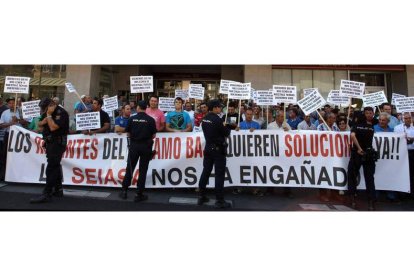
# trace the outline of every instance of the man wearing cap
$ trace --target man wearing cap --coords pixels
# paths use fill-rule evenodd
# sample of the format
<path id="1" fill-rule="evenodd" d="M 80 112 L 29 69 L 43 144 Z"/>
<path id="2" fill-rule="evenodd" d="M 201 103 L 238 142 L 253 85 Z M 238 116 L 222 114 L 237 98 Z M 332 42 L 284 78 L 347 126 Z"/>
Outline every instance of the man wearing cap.
<path id="1" fill-rule="evenodd" d="M 137 104 L 137 114 L 129 118 L 125 131 L 129 138 L 129 149 L 128 158 L 125 176 L 123 180 L 120 196 L 123 200 L 127 198 L 127 190 L 130 185 L 132 185 L 131 181 L 133 177 L 133 172 L 139 159 L 139 175 L 137 185 L 137 192 L 134 201 L 137 202 L 143 201 L 149 199 L 144 193 L 146 177 L 149 163 L 152 157 L 152 150 L 153 140 L 155 137 L 157 131 L 155 121 L 152 117 L 145 113 L 148 104 L 144 101 L 139 101 Z"/>
<path id="2" fill-rule="evenodd" d="M 92 98 L 89 96 L 82 95 L 81 97 L 82 101 L 77 104 L 74 111 L 75 114 L 80 113 L 88 112 L 92 111 Z"/>
<path id="3" fill-rule="evenodd" d="M 231 131 L 230 127 L 226 127 L 219 115 L 223 107 L 219 100 L 211 100 L 208 104 L 209 112 L 202 120 L 202 124 L 201 124 L 206 143 L 204 151 L 203 169 L 199 183 L 198 206 L 210 200 L 206 196 L 206 188 L 213 166 L 215 170 L 215 189 L 216 199 L 215 208 L 229 208 L 231 205 L 224 200 L 224 182 L 226 163 L 226 152 L 227 148 L 226 137 L 229 137 Z"/>
<path id="4" fill-rule="evenodd" d="M 63 174 L 61 164 L 62 156 L 66 149 L 67 141 L 67 137 L 69 130 L 69 116 L 65 109 L 58 105 L 49 98 L 45 98 L 40 101 L 39 105 L 42 113 L 38 125 L 42 130 L 43 139 L 45 144 L 47 162 L 46 173 L 46 184 L 41 195 L 30 200 L 31 203 L 44 203 L 52 200 L 52 196 L 61 197 L 63 196 L 63 190 L 62 186 Z"/>

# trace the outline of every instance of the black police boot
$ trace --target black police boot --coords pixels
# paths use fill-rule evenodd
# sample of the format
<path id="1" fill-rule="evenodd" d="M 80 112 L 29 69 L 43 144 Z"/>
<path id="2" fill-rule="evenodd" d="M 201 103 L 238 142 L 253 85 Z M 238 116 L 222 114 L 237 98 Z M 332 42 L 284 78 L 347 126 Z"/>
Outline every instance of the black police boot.
<path id="1" fill-rule="evenodd" d="M 137 193 L 134 198 L 134 202 L 139 202 L 144 201 L 148 199 L 148 196 L 141 193 Z"/>
<path id="2" fill-rule="evenodd" d="M 60 198 L 64 196 L 63 189 L 59 189 L 55 190 L 52 194 L 54 196 Z"/>
<path id="3" fill-rule="evenodd" d="M 216 200 L 215 204 L 215 208 L 219 209 L 223 209 L 230 208 L 231 206 L 231 204 L 227 202 L 223 199 L 219 199 L 221 200 Z"/>
<path id="4" fill-rule="evenodd" d="M 43 194 L 37 197 L 33 198 L 30 199 L 30 203 L 44 203 L 51 202 L 52 200 L 52 196 L 47 194 Z"/>
<path id="5" fill-rule="evenodd" d="M 205 203 L 209 202 L 209 198 L 204 195 L 199 195 L 197 201 L 197 205 L 203 205 L 203 203 Z"/>
<path id="6" fill-rule="evenodd" d="M 122 199 L 127 199 L 127 189 L 126 188 L 122 188 L 121 192 L 119 193 L 119 197 Z"/>
<path id="7" fill-rule="evenodd" d="M 375 201 L 371 200 L 369 200 L 368 205 L 368 210 L 370 211 L 374 211 L 376 210 Z"/>

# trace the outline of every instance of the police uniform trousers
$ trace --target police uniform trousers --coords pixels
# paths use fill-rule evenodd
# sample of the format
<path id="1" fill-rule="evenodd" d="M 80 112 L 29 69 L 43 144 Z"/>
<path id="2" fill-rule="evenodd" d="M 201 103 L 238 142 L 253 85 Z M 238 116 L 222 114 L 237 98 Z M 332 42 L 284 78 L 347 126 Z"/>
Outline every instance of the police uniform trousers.
<path id="1" fill-rule="evenodd" d="M 61 164 L 62 156 L 66 149 L 67 139 L 65 136 L 61 136 L 57 137 L 53 137 L 45 141 L 46 155 L 47 160 L 46 175 L 46 184 L 44 188 L 43 193 L 49 196 L 53 194 L 53 187 L 57 191 L 62 190 L 63 173 Z"/>
<path id="2" fill-rule="evenodd" d="M 152 139 L 151 142 L 136 142 L 132 141 L 129 149 L 127 165 L 125 176 L 122 185 L 123 188 L 127 188 L 131 185 L 132 173 L 135 168 L 139 160 L 139 175 L 137 185 L 137 193 L 143 193 L 145 186 L 146 179 L 149 163 L 152 157 Z"/>
<path id="3" fill-rule="evenodd" d="M 224 191 L 223 193 L 224 186 L 224 182 L 226 162 L 226 153 L 214 146 L 210 146 L 206 145 L 204 152 L 203 169 L 200 179 L 199 184 L 200 195 L 204 196 L 205 194 L 207 184 L 212 171 L 214 165 L 215 175 L 215 192 L 217 200 L 224 200 Z"/>
<path id="4" fill-rule="evenodd" d="M 366 185 L 367 195 L 369 200 L 376 200 L 376 195 L 374 178 L 375 170 L 375 161 L 371 159 L 363 160 L 363 156 L 358 154 L 355 150 L 351 150 L 351 156 L 348 167 L 348 191 L 350 195 L 355 195 L 356 189 L 358 182 L 358 177 L 361 166 L 363 167 L 363 171 Z"/>

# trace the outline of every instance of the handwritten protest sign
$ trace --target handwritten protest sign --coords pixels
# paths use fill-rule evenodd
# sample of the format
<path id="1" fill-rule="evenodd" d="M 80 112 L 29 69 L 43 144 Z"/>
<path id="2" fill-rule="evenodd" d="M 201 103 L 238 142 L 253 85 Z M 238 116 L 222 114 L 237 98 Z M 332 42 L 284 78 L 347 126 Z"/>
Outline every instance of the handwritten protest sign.
<path id="1" fill-rule="evenodd" d="M 273 85 L 274 98 L 277 103 L 290 103 L 295 104 L 297 101 L 297 90 L 296 86 L 287 86 Z"/>
<path id="2" fill-rule="evenodd" d="M 22 77 L 6 76 L 5 80 L 4 89 L 4 93 L 29 94 L 29 91 L 30 77 Z"/>
<path id="3" fill-rule="evenodd" d="M 33 118 L 40 116 L 40 109 L 39 104 L 40 100 L 34 100 L 36 101 L 22 102 L 22 115 L 24 119 L 28 119 Z"/>
<path id="4" fill-rule="evenodd" d="M 238 82 L 227 80 L 223 80 L 223 78 L 220 82 L 220 86 L 219 91 L 220 94 L 228 94 L 229 86 L 230 83 L 238 83 Z"/>
<path id="5" fill-rule="evenodd" d="M 325 100 L 320 94 L 317 90 L 313 90 L 305 97 L 297 102 L 299 106 L 305 114 L 306 115 L 308 115 L 319 108 L 323 106 L 326 102 Z"/>
<path id="6" fill-rule="evenodd" d="M 361 99 L 364 94 L 365 87 L 365 83 L 361 82 L 352 81 L 346 80 L 341 80 L 340 89 L 340 95 L 342 96 L 346 96 L 352 98 L 359 98 Z"/>
<path id="7" fill-rule="evenodd" d="M 101 127 L 100 117 L 100 113 L 98 112 L 88 112 L 86 113 L 77 113 L 76 116 L 76 129 L 77 131 L 81 130 L 98 129 Z"/>
<path id="8" fill-rule="evenodd" d="M 326 101 L 329 103 L 336 105 L 349 105 L 349 97 L 345 96 L 341 96 L 339 90 L 330 90 Z"/>
<path id="9" fill-rule="evenodd" d="M 392 93 L 392 97 L 391 104 L 394 105 L 395 105 L 395 99 L 398 98 L 402 98 L 406 97 L 405 95 L 394 93 Z"/>
<path id="10" fill-rule="evenodd" d="M 229 83 L 228 96 L 231 99 L 245 100 L 249 100 L 251 96 L 251 83 L 241 83 L 231 82 L 233 83 Z"/>
<path id="11" fill-rule="evenodd" d="M 381 105 L 382 103 L 386 103 L 388 102 L 386 97 L 384 93 L 384 91 L 378 91 L 378 92 L 366 94 L 364 94 L 362 98 L 364 107 L 370 106 L 372 107 Z"/>
<path id="12" fill-rule="evenodd" d="M 68 82 L 65 82 L 65 85 L 69 93 L 75 93 L 77 92 L 75 88 L 72 83 Z"/>
<path id="13" fill-rule="evenodd" d="M 110 112 L 118 109 L 118 100 L 117 96 L 112 96 L 114 97 L 104 98 L 103 100 L 104 104 L 102 108 L 105 112 L 109 113 Z"/>
<path id="14" fill-rule="evenodd" d="M 257 90 L 255 91 L 256 97 L 255 101 L 257 105 L 264 106 L 272 105 L 276 105 L 277 104 L 274 99 L 273 94 L 273 89 L 271 90 Z"/>
<path id="15" fill-rule="evenodd" d="M 180 97 L 181 98 L 184 100 L 187 100 L 189 98 L 188 95 L 188 89 L 176 89 L 175 92 L 175 96 L 174 98 Z"/>
<path id="16" fill-rule="evenodd" d="M 158 108 L 162 111 L 174 111 L 175 109 L 174 98 L 160 97 L 159 100 Z"/>
<path id="17" fill-rule="evenodd" d="M 409 112 L 414 112 L 414 97 L 401 97 L 399 98 L 395 98 L 395 105 L 398 113 Z"/>
<path id="18" fill-rule="evenodd" d="M 153 76 L 130 76 L 130 83 L 131 93 L 144 93 L 153 92 Z"/>
<path id="19" fill-rule="evenodd" d="M 189 87 L 188 94 L 189 98 L 197 99 L 200 100 L 204 100 L 204 91 L 205 91 L 204 87 L 192 84 L 191 83 Z"/>

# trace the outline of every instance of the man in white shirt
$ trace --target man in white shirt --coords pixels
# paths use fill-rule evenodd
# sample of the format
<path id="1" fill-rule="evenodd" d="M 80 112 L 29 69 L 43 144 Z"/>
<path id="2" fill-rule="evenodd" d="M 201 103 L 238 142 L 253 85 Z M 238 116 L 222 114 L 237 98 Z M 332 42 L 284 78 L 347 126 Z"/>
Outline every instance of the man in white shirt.
<path id="1" fill-rule="evenodd" d="M 412 118 L 411 114 L 407 112 L 403 114 L 403 118 L 404 122 L 405 123 L 397 125 L 394 129 L 394 132 L 403 133 L 405 133 L 406 140 L 409 157 L 409 161 L 410 181 L 410 187 L 411 195 L 413 198 L 414 192 L 414 128 L 412 124 Z"/>
<path id="2" fill-rule="evenodd" d="M 311 123 L 311 120 L 310 115 L 306 115 L 305 114 L 304 119 L 300 124 L 299 122 L 297 129 L 300 130 L 315 130 L 317 129 L 315 125 Z"/>
<path id="3" fill-rule="evenodd" d="M 285 122 L 284 121 L 284 115 L 283 111 L 277 111 L 276 114 L 275 121 L 271 123 L 268 124 L 267 129 L 270 130 L 282 130 L 287 131 L 291 130 L 291 129 L 290 125 Z"/>

